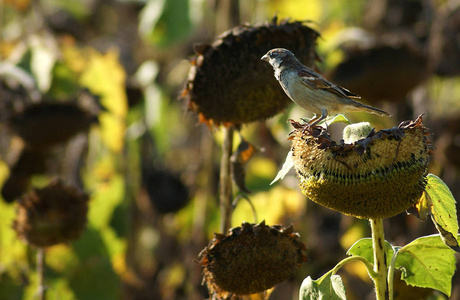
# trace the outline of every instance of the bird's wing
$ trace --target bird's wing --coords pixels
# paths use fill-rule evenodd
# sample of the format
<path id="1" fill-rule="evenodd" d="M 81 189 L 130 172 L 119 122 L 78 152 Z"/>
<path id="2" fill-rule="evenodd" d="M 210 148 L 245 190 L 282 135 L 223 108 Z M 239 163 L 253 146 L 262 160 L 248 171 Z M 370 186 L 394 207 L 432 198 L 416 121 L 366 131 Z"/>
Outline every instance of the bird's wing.
<path id="1" fill-rule="evenodd" d="M 323 77 L 312 70 L 309 70 L 305 68 L 297 72 L 302 81 L 308 88 L 313 89 L 320 89 L 327 90 L 340 96 L 347 98 L 360 99 L 361 97 L 355 94 L 344 88 L 338 86 L 334 84 L 327 80 Z"/>

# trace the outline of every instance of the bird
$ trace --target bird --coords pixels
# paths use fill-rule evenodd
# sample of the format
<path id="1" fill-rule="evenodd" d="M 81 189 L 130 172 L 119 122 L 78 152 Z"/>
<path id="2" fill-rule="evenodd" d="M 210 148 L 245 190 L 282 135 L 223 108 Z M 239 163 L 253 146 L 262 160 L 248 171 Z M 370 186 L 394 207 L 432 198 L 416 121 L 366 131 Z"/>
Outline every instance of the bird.
<path id="1" fill-rule="evenodd" d="M 381 116 L 391 116 L 391 114 L 382 110 L 359 102 L 353 99 L 360 99 L 361 97 L 327 80 L 315 71 L 299 62 L 292 52 L 283 48 L 276 48 L 268 51 L 261 59 L 271 64 L 274 70 L 274 75 L 287 95 L 292 101 L 306 110 L 314 113 L 316 115 L 306 124 L 310 127 L 313 127 L 329 115 L 341 113 L 363 111 Z"/>

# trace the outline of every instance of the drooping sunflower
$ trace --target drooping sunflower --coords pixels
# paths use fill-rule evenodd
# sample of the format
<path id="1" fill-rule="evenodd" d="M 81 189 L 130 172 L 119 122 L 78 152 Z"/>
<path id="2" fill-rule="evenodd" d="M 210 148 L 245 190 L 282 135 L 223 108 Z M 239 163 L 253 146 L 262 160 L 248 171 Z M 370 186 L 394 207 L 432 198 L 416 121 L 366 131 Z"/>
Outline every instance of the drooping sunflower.
<path id="1" fill-rule="evenodd" d="M 241 25 L 223 33 L 211 44 L 203 44 L 195 46 L 196 57 L 192 59 L 192 66 L 182 96 L 188 99 L 188 105 L 189 109 L 199 114 L 201 122 L 217 125 L 224 124 L 230 124 L 239 125 L 271 117 L 285 109 L 291 102 L 275 79 L 269 65 L 260 60 L 261 56 L 272 48 L 281 47 L 291 49 L 302 63 L 311 66 L 317 56 L 315 49 L 318 33 L 303 22 L 283 20 L 279 23 L 276 17 L 269 23 L 257 26 Z"/>
<path id="2" fill-rule="evenodd" d="M 89 198 L 86 194 L 74 187 L 66 184 L 59 180 L 53 180 L 49 185 L 41 189 L 35 189 L 18 200 L 17 216 L 13 223 L 13 227 L 21 239 L 34 246 L 39 247 L 46 247 L 61 243 L 70 241 L 79 237 L 83 231 L 86 224 Z"/>
<path id="3" fill-rule="evenodd" d="M 298 123 L 293 122 L 295 129 L 291 135 L 292 143 L 291 153 L 295 169 L 300 181 L 300 186 L 303 193 L 311 200 L 336 211 L 359 218 L 374 219 L 380 219 L 394 216 L 408 209 L 416 203 L 421 197 L 426 185 L 427 166 L 432 147 L 428 136 L 431 132 L 424 127 L 421 116 L 415 120 L 402 122 L 399 126 L 379 131 L 370 130 L 366 136 L 351 143 L 337 143 L 331 139 L 326 129 L 317 126 L 310 128 L 306 128 Z"/>
<path id="4" fill-rule="evenodd" d="M 247 295 L 262 292 L 291 277 L 300 265 L 307 260 L 305 245 L 301 242 L 297 233 L 293 232 L 292 226 L 287 227 L 281 226 L 267 226 L 264 221 L 259 224 L 243 223 L 241 227 L 237 227 L 230 229 L 228 234 L 215 234 L 215 237 L 199 255 L 200 263 L 204 268 L 204 278 L 210 292 L 218 299 L 229 299 L 234 295 Z"/>

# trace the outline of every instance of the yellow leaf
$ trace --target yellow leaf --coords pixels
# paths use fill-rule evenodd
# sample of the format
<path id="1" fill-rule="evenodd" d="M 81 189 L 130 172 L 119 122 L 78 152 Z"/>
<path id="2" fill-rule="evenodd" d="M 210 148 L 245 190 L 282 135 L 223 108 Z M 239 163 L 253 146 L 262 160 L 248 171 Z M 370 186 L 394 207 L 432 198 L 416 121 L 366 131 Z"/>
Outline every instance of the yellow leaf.
<path id="1" fill-rule="evenodd" d="M 430 197 L 426 191 L 424 191 L 424 192 L 419 200 L 412 208 L 408 210 L 411 214 L 413 214 L 418 218 L 424 222 L 427 218 L 432 212 L 432 207 L 433 205 Z"/>
<path id="2" fill-rule="evenodd" d="M 65 65 L 67 66 L 73 71 L 78 74 L 81 74 L 86 68 L 88 62 L 86 56 L 87 58 L 86 51 L 82 50 L 72 45 L 64 45 L 62 48 L 62 53 L 64 60 Z"/>
<path id="3" fill-rule="evenodd" d="M 109 51 L 105 54 L 98 53 L 94 50 L 88 50 L 88 63 L 86 68 L 82 74 L 80 81 L 82 85 L 87 87 L 91 92 L 101 97 L 101 103 L 108 112 L 100 115 L 102 137 L 103 141 L 113 152 L 118 152 L 122 149 L 125 127 L 125 118 L 127 111 L 127 99 L 125 91 L 125 81 L 126 75 L 124 70 L 118 60 L 118 52 L 114 50 Z"/>
<path id="4" fill-rule="evenodd" d="M 356 220 L 346 231 L 342 236 L 340 239 L 340 243 L 343 249 L 348 249 L 358 240 L 366 236 L 367 233 L 368 223 L 365 223 L 360 220 Z"/>
<path id="5" fill-rule="evenodd" d="M 322 1 L 316 0 L 304 1 L 306 0 L 286 0 L 282 1 L 269 1 L 269 14 L 272 15 L 278 14 L 276 15 L 281 19 L 288 17 L 297 20 L 309 20 L 317 22 L 321 20 L 323 13 L 322 5 Z"/>
<path id="6" fill-rule="evenodd" d="M 264 219 L 267 224 L 280 224 L 287 215 L 297 218 L 304 211 L 306 200 L 298 191 L 288 189 L 280 185 L 279 185 L 266 192 L 259 192 L 249 197 L 255 208 L 258 218 L 257 223 Z M 244 221 L 248 221 L 252 222 L 254 218 L 252 211 L 246 202 L 240 199 L 241 203 L 236 206 L 232 219 L 232 224 L 240 224 Z"/>
<path id="7" fill-rule="evenodd" d="M 119 152 L 122 148 L 123 144 L 123 139 L 125 128 L 125 124 L 121 119 L 114 115 L 109 113 L 100 113 L 99 118 L 101 133 L 102 142 L 115 152 Z"/>

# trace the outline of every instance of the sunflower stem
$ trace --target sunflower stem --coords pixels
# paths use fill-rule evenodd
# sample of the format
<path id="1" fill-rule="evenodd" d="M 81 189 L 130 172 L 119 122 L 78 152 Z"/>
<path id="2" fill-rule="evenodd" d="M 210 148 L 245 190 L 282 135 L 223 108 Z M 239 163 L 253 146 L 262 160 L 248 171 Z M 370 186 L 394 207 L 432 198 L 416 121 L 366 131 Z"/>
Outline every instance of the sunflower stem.
<path id="1" fill-rule="evenodd" d="M 377 300 L 385 300 L 389 299 L 389 296 L 387 280 L 387 269 L 385 253 L 385 245 L 383 223 L 383 219 L 371 219 L 370 222 L 372 234 L 372 239 L 374 259 L 374 270 L 378 277 L 373 278 L 375 286 Z"/>
<path id="2" fill-rule="evenodd" d="M 220 203 L 221 223 L 220 229 L 223 234 L 231 227 L 231 218 L 233 209 L 232 206 L 233 196 L 232 189 L 231 166 L 230 158 L 232 154 L 233 144 L 234 127 L 230 125 L 228 128 L 224 127 L 224 139 L 222 149 L 222 153 L 220 169 Z"/>
<path id="3" fill-rule="evenodd" d="M 398 250 L 394 249 L 394 253 L 392 259 L 390 263 L 388 274 L 388 286 L 389 296 L 389 300 L 393 300 L 393 290 L 394 274 L 395 268 L 396 258 L 398 254 L 399 248 Z"/>
<path id="4" fill-rule="evenodd" d="M 44 268 L 45 268 L 44 264 L 44 260 L 45 252 L 43 247 L 39 247 L 37 250 L 36 258 L 37 262 L 36 269 L 37 267 L 38 284 L 37 291 L 37 295 L 39 300 L 45 300 L 46 298 L 46 287 L 44 281 Z"/>

